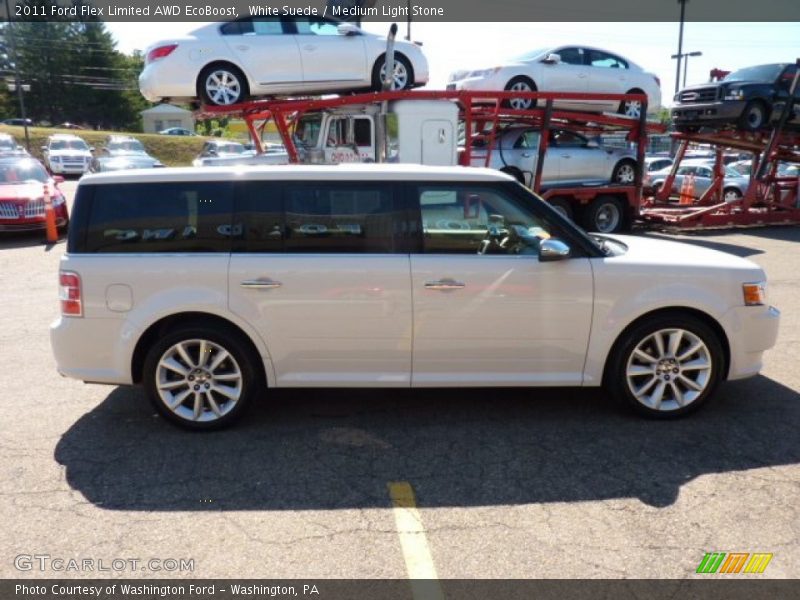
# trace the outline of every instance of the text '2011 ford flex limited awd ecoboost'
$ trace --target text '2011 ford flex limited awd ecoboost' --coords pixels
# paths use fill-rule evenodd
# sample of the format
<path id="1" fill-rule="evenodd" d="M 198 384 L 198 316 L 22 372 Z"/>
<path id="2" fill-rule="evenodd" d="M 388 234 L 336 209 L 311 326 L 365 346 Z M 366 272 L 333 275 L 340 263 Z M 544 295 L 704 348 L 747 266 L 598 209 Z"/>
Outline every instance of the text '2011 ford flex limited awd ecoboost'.
<path id="1" fill-rule="evenodd" d="M 228 424 L 268 387 L 600 386 L 646 415 L 680 415 L 701 406 L 721 380 L 751 377 L 761 369 L 763 352 L 775 344 L 780 313 L 765 303 L 765 273 L 752 262 L 721 252 L 643 237 L 588 236 L 508 176 L 487 169 L 368 165 L 158 170 L 84 176 L 78 188 L 66 252 L 60 267 L 61 316 L 50 329 L 59 372 L 85 381 L 118 384 L 142 383 L 161 415 L 190 428 L 212 428 Z"/>

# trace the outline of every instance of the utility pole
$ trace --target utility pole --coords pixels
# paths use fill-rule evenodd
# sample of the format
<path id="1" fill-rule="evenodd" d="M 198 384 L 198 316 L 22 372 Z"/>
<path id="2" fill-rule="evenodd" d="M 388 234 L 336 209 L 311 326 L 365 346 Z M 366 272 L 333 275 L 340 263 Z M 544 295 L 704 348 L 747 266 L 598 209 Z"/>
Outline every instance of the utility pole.
<path id="1" fill-rule="evenodd" d="M 13 85 L 16 89 L 20 110 L 20 115 L 23 121 L 26 148 L 30 153 L 30 140 L 26 113 L 24 101 L 24 87 L 30 88 L 30 86 L 23 86 L 20 78 L 17 53 L 16 52 L 15 32 L 12 26 L 11 17 L 8 0 L 4 0 L 5 7 L 8 18 L 6 37 L 9 42 L 9 46 L 11 51 L 11 60 L 13 61 L 14 77 L 14 83 Z"/>
<path id="2" fill-rule="evenodd" d="M 677 54 L 673 56 L 677 61 L 675 84 L 675 91 L 676 95 L 679 90 L 681 75 L 681 64 L 683 56 L 682 46 L 683 44 L 683 34 L 685 14 L 685 5 L 688 0 L 678 0 L 680 7 L 680 18 L 679 33 L 678 50 Z"/>

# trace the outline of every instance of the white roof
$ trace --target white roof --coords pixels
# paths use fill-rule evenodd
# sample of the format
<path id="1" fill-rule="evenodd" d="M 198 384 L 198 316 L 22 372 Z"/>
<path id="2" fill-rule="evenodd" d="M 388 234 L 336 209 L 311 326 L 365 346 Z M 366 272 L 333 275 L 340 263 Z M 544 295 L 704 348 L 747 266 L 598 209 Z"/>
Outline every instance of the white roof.
<path id="1" fill-rule="evenodd" d="M 264 180 L 333 181 L 339 180 L 382 181 L 386 180 L 403 181 L 516 181 L 511 176 L 493 169 L 472 167 L 435 167 L 407 164 L 367 164 L 356 163 L 335 165 L 296 165 L 165 168 L 101 173 L 86 175 L 80 180 L 80 185 L 94 184 L 187 181 Z"/>
<path id="2" fill-rule="evenodd" d="M 169 104 L 160 104 L 145 110 L 141 111 L 140 114 L 191 114 L 191 111 Z"/>

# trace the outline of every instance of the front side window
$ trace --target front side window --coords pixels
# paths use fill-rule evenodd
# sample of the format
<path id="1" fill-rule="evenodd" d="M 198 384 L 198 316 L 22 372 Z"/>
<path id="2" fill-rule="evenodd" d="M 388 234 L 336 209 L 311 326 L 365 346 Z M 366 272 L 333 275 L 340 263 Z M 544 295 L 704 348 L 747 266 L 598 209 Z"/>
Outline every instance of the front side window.
<path id="1" fill-rule="evenodd" d="M 492 255 L 537 254 L 539 245 L 542 240 L 558 234 L 556 228 L 527 208 L 516 198 L 491 186 L 477 185 L 431 185 L 417 187 L 416 194 L 420 208 L 423 236 L 423 252 L 428 253 L 446 253 Z"/>
<path id="2" fill-rule="evenodd" d="M 560 56 L 562 63 L 574 65 L 584 65 L 584 60 L 583 49 L 579 48 L 569 47 L 567 48 L 563 48 L 555 52 Z"/>
<path id="3" fill-rule="evenodd" d="M 551 132 L 550 144 L 563 148 L 575 148 L 587 146 L 588 141 L 586 138 L 574 132 L 562 130 L 555 130 Z"/>
<path id="4" fill-rule="evenodd" d="M 173 253 L 196 252 L 229 252 L 231 235 L 232 187 L 230 183 L 214 182 L 180 182 L 176 183 L 153 183 L 102 185 L 92 186 L 93 195 L 89 212 L 85 251 L 101 253 Z"/>

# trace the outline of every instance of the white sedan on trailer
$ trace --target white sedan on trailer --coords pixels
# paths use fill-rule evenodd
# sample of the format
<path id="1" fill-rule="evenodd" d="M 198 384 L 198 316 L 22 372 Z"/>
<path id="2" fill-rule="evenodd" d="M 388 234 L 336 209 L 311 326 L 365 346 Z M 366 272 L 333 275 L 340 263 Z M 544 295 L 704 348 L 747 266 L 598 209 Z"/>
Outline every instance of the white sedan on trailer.
<path id="1" fill-rule="evenodd" d="M 200 98 L 205 104 L 226 106 L 241 102 L 249 96 L 333 92 L 362 89 L 380 89 L 385 72 L 386 40 L 380 36 L 364 32 L 353 24 L 312 17 L 259 18 L 255 17 L 204 26 L 185 36 L 163 40 L 149 47 L 146 53 L 145 67 L 139 78 L 139 89 L 148 101 Z M 405 89 L 424 85 L 429 78 L 427 61 L 418 44 L 396 40 L 392 89 Z"/>
<path id="2" fill-rule="evenodd" d="M 583 46 L 558 46 L 538 49 L 508 60 L 501 65 L 488 68 L 457 71 L 451 74 L 447 88 L 451 90 L 499 90 L 529 92 L 551 92 L 617 94 L 646 94 L 648 98 L 647 113 L 657 113 L 661 106 L 660 78 L 646 71 L 628 59 L 604 50 Z M 554 106 L 558 108 L 603 112 L 617 112 L 632 117 L 639 117 L 641 113 L 641 102 L 633 101 L 621 102 L 596 100 L 577 102 L 555 101 Z M 523 98 L 513 98 L 506 104 L 515 109 L 531 109 L 532 100 Z"/>

